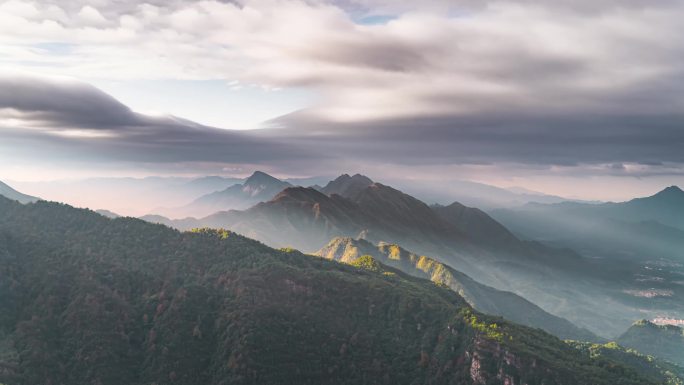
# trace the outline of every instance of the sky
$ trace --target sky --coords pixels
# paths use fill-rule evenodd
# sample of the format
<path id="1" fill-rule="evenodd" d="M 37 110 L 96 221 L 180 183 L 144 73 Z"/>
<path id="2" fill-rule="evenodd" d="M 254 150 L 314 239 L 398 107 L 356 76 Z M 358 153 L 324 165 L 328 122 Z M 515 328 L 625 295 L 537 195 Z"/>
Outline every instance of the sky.
<path id="1" fill-rule="evenodd" d="M 25 181 L 100 176 L 191 175 L 247 175 L 258 168 L 282 177 L 360 173 L 439 185 L 439 181 L 466 179 L 507 187 L 517 186 L 573 198 L 619 200 L 652 193 L 672 184 L 684 185 L 684 36 L 681 32 L 684 1 L 593 0 L 551 1 L 430 0 L 418 2 L 387 0 L 299 1 L 263 0 L 210 1 L 0 0 L 0 179 Z"/>

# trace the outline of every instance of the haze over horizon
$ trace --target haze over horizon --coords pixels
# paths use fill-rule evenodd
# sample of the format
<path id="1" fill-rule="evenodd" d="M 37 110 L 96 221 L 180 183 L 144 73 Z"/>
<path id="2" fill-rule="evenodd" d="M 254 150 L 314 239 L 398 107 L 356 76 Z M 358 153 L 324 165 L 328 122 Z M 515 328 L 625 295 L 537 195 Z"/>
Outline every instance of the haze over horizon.
<path id="1" fill-rule="evenodd" d="M 387 0 L 303 1 L 272 0 L 139 2 L 45 1 L 0 1 L 0 180 L 21 182 L 117 176 L 245 176 L 257 169 L 282 177 L 305 177 L 359 172 L 390 181 L 402 180 L 431 185 L 467 180 L 503 187 L 519 187 L 575 199 L 619 201 L 649 195 L 671 185 L 684 185 L 684 132 L 681 128 L 684 93 L 681 84 L 683 39 L 676 38 L 684 6 L 676 0 L 645 4 L 641 2 L 432 1 L 415 4 Z"/>

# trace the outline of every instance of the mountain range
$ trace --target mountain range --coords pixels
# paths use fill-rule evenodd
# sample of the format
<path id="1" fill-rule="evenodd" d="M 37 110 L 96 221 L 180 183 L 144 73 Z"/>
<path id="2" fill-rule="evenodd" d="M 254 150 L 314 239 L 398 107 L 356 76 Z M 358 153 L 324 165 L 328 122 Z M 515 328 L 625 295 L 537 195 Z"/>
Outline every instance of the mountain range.
<path id="1" fill-rule="evenodd" d="M 541 203 L 548 204 L 572 201 L 580 202 L 582 201 L 559 196 L 546 194 L 521 188 L 503 188 L 483 183 L 463 180 L 453 180 L 448 179 L 433 182 L 417 180 L 400 180 L 392 181 L 392 185 L 426 202 L 436 204 L 447 205 L 455 201 L 471 207 L 477 207 L 484 210 L 491 210 L 499 208 L 513 208 L 532 203 Z"/>
<path id="2" fill-rule="evenodd" d="M 417 384 L 665 384 L 667 375 L 652 364 L 632 365 L 623 357 L 610 358 L 593 355 L 543 332 L 477 313 L 453 290 L 403 273 L 366 256 L 352 266 L 305 255 L 294 250 L 279 251 L 225 230 L 178 231 L 130 218 L 111 219 L 93 212 L 45 201 L 26 206 L 0 197 L 0 381 L 9 385 L 66 384 L 136 385 L 141 384 Z"/>
<path id="3" fill-rule="evenodd" d="M 219 212 L 200 219 L 192 218 L 173 220 L 157 216 L 143 217 L 148 221 L 165 224 L 183 230 L 201 227 L 227 228 L 275 247 L 290 247 L 313 253 L 336 237 L 360 238 L 375 244 L 382 242 L 399 245 L 420 255 L 430 255 L 436 260 L 459 270 L 478 282 L 499 290 L 512 292 L 532 302 L 551 314 L 563 318 L 604 338 L 613 338 L 623 332 L 637 319 L 644 318 L 643 305 L 623 301 L 624 276 L 602 266 L 599 270 L 591 259 L 584 258 L 571 250 L 551 247 L 535 242 L 522 240 L 481 210 L 454 203 L 447 206 L 431 206 L 405 193 L 360 175 L 349 176 L 345 174 L 320 188 L 288 187 L 269 201 L 260 203 L 248 209 Z"/>
<path id="4" fill-rule="evenodd" d="M 540 204 L 532 204 L 516 209 L 503 209 L 493 210 L 490 214 L 518 235 L 528 239 L 542 240 L 548 243 L 572 248 L 594 254 L 609 254 L 638 259 L 651 258 L 660 254 L 684 260 L 684 192 L 679 187 L 671 186 L 652 196 L 619 203 L 587 204 L 569 202 L 548 205 Z"/>
<path id="5" fill-rule="evenodd" d="M 479 209 L 468 208 L 457 203 L 446 207 L 438 206 L 431 207 L 412 196 L 358 174 L 351 177 L 345 174 L 330 182 L 323 188 L 288 187 L 279 192 L 273 199 L 255 205 L 246 210 L 232 210 L 219 212 L 200 219 L 188 218 L 174 221 L 152 218 L 183 229 L 206 226 L 211 227 L 227 227 L 276 247 L 292 246 L 302 250 L 315 251 L 335 236 L 359 236 L 377 242 L 382 241 L 402 244 L 415 249 L 450 250 L 506 249 L 508 253 L 525 251 L 528 257 L 542 257 L 553 250 L 538 245 L 521 241 Z"/>

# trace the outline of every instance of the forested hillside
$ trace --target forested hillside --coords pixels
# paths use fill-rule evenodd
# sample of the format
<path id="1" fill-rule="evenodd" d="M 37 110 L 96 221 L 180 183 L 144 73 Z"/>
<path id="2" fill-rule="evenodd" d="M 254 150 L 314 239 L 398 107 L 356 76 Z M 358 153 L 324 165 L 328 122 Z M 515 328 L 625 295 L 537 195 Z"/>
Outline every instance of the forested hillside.
<path id="1" fill-rule="evenodd" d="M 636 349 L 644 353 L 656 356 L 670 361 L 679 365 L 684 366 L 684 328 L 672 325 L 657 325 L 646 320 L 642 320 L 637 322 L 618 338 L 618 342 L 624 346 Z"/>
<path id="2" fill-rule="evenodd" d="M 524 325 L 544 330 L 562 339 L 567 339 L 589 341 L 597 341 L 601 339 L 585 329 L 581 329 L 566 320 L 548 313 L 529 301 L 511 292 L 502 291 L 479 283 L 465 274 L 430 257 L 415 254 L 402 248 L 398 245 L 383 243 L 376 245 L 362 239 L 340 238 L 335 238 L 315 254 L 325 258 L 350 263 L 365 255 L 371 256 L 385 265 L 401 270 L 407 274 L 431 280 L 436 283 L 445 285 L 459 294 L 474 308 L 486 314 L 502 316 L 508 320 Z"/>

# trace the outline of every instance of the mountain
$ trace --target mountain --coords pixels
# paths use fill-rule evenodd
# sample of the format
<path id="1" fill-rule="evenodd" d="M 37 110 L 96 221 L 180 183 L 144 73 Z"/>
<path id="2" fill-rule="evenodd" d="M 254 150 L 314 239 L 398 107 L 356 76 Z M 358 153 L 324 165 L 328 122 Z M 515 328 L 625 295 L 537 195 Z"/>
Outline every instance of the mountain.
<path id="1" fill-rule="evenodd" d="M 3 196 L 9 199 L 15 200 L 21 203 L 32 203 L 37 201 L 40 199 L 35 197 L 20 193 L 8 185 L 0 181 L 0 196 Z"/>
<path id="2" fill-rule="evenodd" d="M 605 245 L 609 249 L 634 249 L 643 254 L 652 251 L 684 257 L 683 247 L 684 240 L 681 236 L 684 231 L 684 191 L 673 185 L 650 197 L 634 199 L 628 202 L 599 204 L 565 203 L 548 205 L 538 204 L 529 205 L 517 209 L 495 210 L 491 212 L 492 216 L 521 236 L 574 247 L 581 242 L 582 249 L 587 244 Z M 597 242 L 602 238 L 607 242 Z"/>
<path id="3" fill-rule="evenodd" d="M 646 320 L 637 322 L 618 338 L 617 342 L 623 346 L 635 349 L 643 353 L 651 355 L 667 360 L 684 367 L 684 329 L 680 327 L 671 325 L 657 325 Z"/>
<path id="4" fill-rule="evenodd" d="M 447 206 L 435 205 L 432 208 L 441 218 L 454 226 L 461 232 L 483 244 L 488 243 L 492 245 L 510 247 L 518 247 L 520 242 L 509 230 L 480 209 L 467 207 L 457 201 Z"/>
<path id="5" fill-rule="evenodd" d="M 335 238 L 315 254 L 324 258 L 347 263 L 351 263 L 365 255 L 369 255 L 381 263 L 410 275 L 431 280 L 436 283 L 445 285 L 461 295 L 474 309 L 490 315 L 501 316 L 508 320 L 524 325 L 542 329 L 563 339 L 567 339 L 587 341 L 596 341 L 600 339 L 588 331 L 577 327 L 568 321 L 552 315 L 525 299 L 513 293 L 495 289 L 477 282 L 465 274 L 454 269 L 429 257 L 417 255 L 406 250 L 397 245 L 382 243 L 376 246 L 364 240 L 357 240 L 350 238 Z"/>
<path id="6" fill-rule="evenodd" d="M 616 276 L 610 267 L 597 268 L 591 259 L 583 258 L 570 250 L 557 249 L 534 242 L 520 240 L 484 213 L 475 209 L 464 209 L 455 204 L 444 210 L 434 207 L 389 186 L 374 182 L 364 188 L 345 189 L 347 197 L 334 193 L 328 195 L 313 188 L 293 187 L 284 190 L 271 200 L 241 211 L 235 210 L 220 212 L 198 219 L 169 220 L 165 218 L 146 218 L 153 222 L 161 223 L 184 230 L 200 227 L 227 228 L 275 247 L 291 247 L 308 252 L 315 252 L 335 237 L 361 238 L 373 243 L 382 242 L 399 245 L 420 255 L 430 255 L 440 262 L 456 268 L 481 283 L 499 290 L 512 292 L 529 300 L 551 314 L 563 318 L 604 338 L 615 338 L 637 319 L 645 317 L 642 304 L 620 301 L 625 296 L 622 276 Z M 340 182 L 356 178 L 342 176 Z M 336 183 L 332 185 L 343 186 L 352 184 Z"/>
<path id="7" fill-rule="evenodd" d="M 541 331 L 517 325 L 473 311 L 460 296 L 451 290 L 388 268 L 380 268 L 368 257 L 356 267 L 304 255 L 296 251 L 279 251 L 225 230 L 201 230 L 185 233 L 130 218 L 109 219 L 90 211 L 44 201 L 26 206 L 0 198 L 0 291 L 1 381 L 7 385 L 62 384 L 140 385 L 145 384 L 396 384 L 657 384 L 637 371 L 606 358 L 593 357 Z"/>
<path id="8" fill-rule="evenodd" d="M 313 188 L 295 187 L 286 188 L 269 201 L 260 203 L 244 211 L 231 210 L 217 213 L 195 221 L 191 226 L 225 227 L 260 240 L 276 247 L 292 246 L 301 250 L 315 251 L 335 236 L 350 236 L 355 237 L 360 234 L 369 239 L 377 241 L 428 243 L 438 245 L 444 242 L 455 245 L 464 239 L 455 229 L 437 215 L 430 207 L 416 199 L 390 187 L 377 183 L 373 184 L 347 198 L 337 194 L 328 195 Z M 188 224 L 187 220 L 181 221 L 160 221 L 183 229 L 182 224 Z"/>
<path id="9" fill-rule="evenodd" d="M 356 194 L 365 189 L 373 184 L 373 181 L 368 177 L 358 174 L 351 176 L 344 174 L 331 181 L 324 187 L 320 191 L 328 195 L 335 194 L 345 197 L 349 197 Z"/>
<path id="10" fill-rule="evenodd" d="M 172 209 L 158 209 L 154 210 L 153 214 L 182 218 L 190 216 L 197 217 L 205 216 L 219 211 L 223 211 L 233 209 L 245 209 L 263 201 L 268 201 L 284 189 L 292 186 L 291 184 L 280 180 L 260 171 L 256 171 L 241 184 L 234 184 L 222 190 L 203 195 L 184 206 Z"/>
<path id="11" fill-rule="evenodd" d="M 578 200 L 517 188 L 502 188 L 482 183 L 460 180 L 421 181 L 411 180 L 395 180 L 391 184 L 411 195 L 431 204 L 447 205 L 455 201 L 471 207 L 476 207 L 486 210 L 501 208 L 512 208 L 531 203 L 540 203 L 549 204 Z"/>
<path id="12" fill-rule="evenodd" d="M 601 205 L 607 214 L 617 219 L 633 222 L 647 221 L 652 220 L 684 231 L 684 192 L 678 186 L 671 186 L 650 197 L 634 199 L 630 201 L 622 203 Z"/>
<path id="13" fill-rule="evenodd" d="M 205 195 L 198 198 L 190 204 L 191 211 L 197 215 L 204 213 L 211 213 L 231 209 L 243 209 L 263 201 L 268 201 L 284 189 L 293 186 L 289 183 L 280 180 L 260 171 L 256 171 L 242 184 L 233 185 L 223 190 Z"/>
<path id="14" fill-rule="evenodd" d="M 293 247 L 306 250 L 315 250 L 335 236 L 356 236 L 369 227 L 369 219 L 355 203 L 336 195 L 328 196 L 312 188 L 292 187 L 285 189 L 268 202 L 260 203 L 244 211 L 233 210 L 214 214 L 196 221 L 191 227 L 205 226 L 210 227 L 224 227 L 259 240 L 275 247 Z M 187 223 L 172 221 L 173 226 L 187 229 Z"/>

